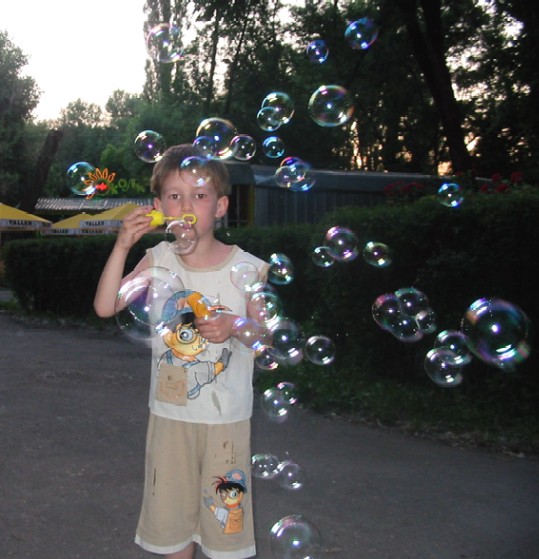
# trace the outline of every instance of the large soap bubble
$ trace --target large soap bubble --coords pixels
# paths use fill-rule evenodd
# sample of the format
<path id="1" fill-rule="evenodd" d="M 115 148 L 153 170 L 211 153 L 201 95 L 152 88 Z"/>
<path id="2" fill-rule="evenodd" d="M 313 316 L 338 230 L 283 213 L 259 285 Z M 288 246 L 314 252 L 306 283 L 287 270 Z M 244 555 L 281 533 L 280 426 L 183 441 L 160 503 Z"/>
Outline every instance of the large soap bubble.
<path id="1" fill-rule="evenodd" d="M 181 33 L 179 28 L 172 24 L 160 23 L 151 28 L 147 36 L 146 41 L 147 50 L 149 55 L 152 59 L 162 63 L 172 63 L 177 62 L 183 58 L 183 50 L 181 42 Z"/>
<path id="2" fill-rule="evenodd" d="M 363 250 L 363 259 L 369 264 L 375 267 L 381 268 L 389 266 L 392 262 L 393 257 L 392 255 L 392 251 L 386 244 L 379 242 L 371 242 L 367 242 Z"/>
<path id="3" fill-rule="evenodd" d="M 253 137 L 247 134 L 239 134 L 233 138 L 231 142 L 231 146 L 233 153 L 234 158 L 243 161 L 247 161 L 253 158 L 256 152 L 256 143 Z"/>
<path id="4" fill-rule="evenodd" d="M 345 31 L 345 41 L 353 50 L 366 50 L 375 42 L 379 34 L 379 27 L 369 18 L 365 17 L 357 20 L 349 24 Z"/>
<path id="5" fill-rule="evenodd" d="M 115 315 L 117 323 L 123 333 L 132 341 L 150 347 L 154 340 L 168 331 L 170 325 L 177 317 L 174 313 L 164 312 L 166 304 L 176 293 L 185 289 L 181 280 L 175 273 L 166 268 L 156 266 L 141 270 L 123 284 L 119 291 L 115 306 Z"/>
<path id="6" fill-rule="evenodd" d="M 268 273 L 268 280 L 272 283 L 278 285 L 288 285 L 294 280 L 294 268 L 291 259 L 283 253 L 273 253 L 270 257 L 268 264 L 269 264 Z"/>
<path id="7" fill-rule="evenodd" d="M 295 491 L 301 489 L 304 485 L 305 481 L 304 470 L 294 461 L 289 459 L 280 462 L 277 469 L 278 473 L 276 479 L 279 485 L 285 489 Z"/>
<path id="8" fill-rule="evenodd" d="M 326 246 L 332 258 L 340 262 L 348 262 L 354 260 L 358 255 L 358 240 L 356 234 L 348 228 L 339 226 L 335 226 L 326 231 L 324 247 Z"/>
<path id="9" fill-rule="evenodd" d="M 468 344 L 467 336 L 458 330 L 444 330 L 437 335 L 434 344 L 434 348 L 443 348 L 451 351 L 455 364 L 459 366 L 463 366 L 471 362 L 472 356 Z"/>
<path id="10" fill-rule="evenodd" d="M 167 226 L 165 236 L 169 244 L 169 248 L 174 254 L 181 255 L 186 255 L 192 253 L 195 249 L 198 243 L 198 234 L 192 223 L 187 220 L 182 219 L 171 221 Z"/>
<path id="11" fill-rule="evenodd" d="M 151 130 L 144 130 L 137 135 L 134 142 L 134 147 L 135 153 L 139 159 L 147 163 L 154 163 L 160 160 L 163 156 L 166 150 L 166 142 L 163 136 L 158 132 Z"/>
<path id="12" fill-rule="evenodd" d="M 530 353 L 530 336 L 531 324 L 528 317 L 518 306 L 499 298 L 482 298 L 475 301 L 467 310 L 461 322 L 461 330 L 467 337 L 468 346 L 475 356 L 487 364 L 502 368 L 510 369 L 528 357 Z"/>
<path id="13" fill-rule="evenodd" d="M 305 339 L 304 333 L 300 324 L 292 319 L 285 317 L 279 317 L 279 320 L 273 323 L 269 327 L 270 345 L 275 356 L 279 363 L 286 365 L 294 365 L 300 362 L 303 358 L 304 353 L 303 350 Z"/>
<path id="14" fill-rule="evenodd" d="M 329 53 L 329 49 L 327 43 L 322 39 L 317 39 L 308 43 L 306 50 L 306 55 L 308 59 L 311 63 L 317 64 L 321 64 L 327 61 Z"/>
<path id="15" fill-rule="evenodd" d="M 213 145 L 214 157 L 220 159 L 226 159 L 230 158 L 234 155 L 234 151 L 232 141 L 236 137 L 237 133 L 236 129 L 233 123 L 228 120 L 216 117 L 211 117 L 203 120 L 199 125 L 196 131 L 196 138 L 202 137 L 213 140 Z"/>
<path id="16" fill-rule="evenodd" d="M 270 546 L 274 559 L 316 559 L 321 547 L 322 540 L 320 532 L 316 526 L 304 516 L 300 514 L 293 514 L 284 517 L 274 524 L 270 532 Z"/>
<path id="17" fill-rule="evenodd" d="M 425 370 L 430 379 L 436 384 L 441 387 L 454 387 L 459 385 L 463 382 L 462 367 L 456 363 L 456 356 L 454 352 L 448 349 L 442 348 L 433 348 L 427 353 L 424 364 Z"/>
<path id="18" fill-rule="evenodd" d="M 354 103 L 351 95 L 344 87 L 337 85 L 322 85 L 311 95 L 308 105 L 309 114 L 316 124 L 322 127 L 336 127 L 346 124 L 350 119 L 354 112 Z"/>
<path id="19" fill-rule="evenodd" d="M 273 479 L 279 474 L 278 468 L 280 461 L 278 457 L 269 453 L 257 453 L 252 456 L 251 461 L 251 470 L 253 477 L 260 479 Z"/>
<path id="20" fill-rule="evenodd" d="M 262 109 L 268 107 L 274 109 L 274 118 L 282 125 L 288 123 L 294 114 L 294 104 L 292 98 L 287 93 L 279 91 L 275 91 L 268 94 L 263 100 L 261 106 Z"/>
<path id="21" fill-rule="evenodd" d="M 69 188 L 75 194 L 81 196 L 91 196 L 96 191 L 96 185 L 94 180 L 92 180 L 91 176 L 96 170 L 94 166 L 87 162 L 81 161 L 71 165 L 68 169 L 66 174 Z"/>
<path id="22" fill-rule="evenodd" d="M 305 357 L 311 362 L 317 365 L 330 365 L 335 359 L 335 344 L 329 337 L 321 335 L 316 335 L 308 338 L 305 344 Z"/>

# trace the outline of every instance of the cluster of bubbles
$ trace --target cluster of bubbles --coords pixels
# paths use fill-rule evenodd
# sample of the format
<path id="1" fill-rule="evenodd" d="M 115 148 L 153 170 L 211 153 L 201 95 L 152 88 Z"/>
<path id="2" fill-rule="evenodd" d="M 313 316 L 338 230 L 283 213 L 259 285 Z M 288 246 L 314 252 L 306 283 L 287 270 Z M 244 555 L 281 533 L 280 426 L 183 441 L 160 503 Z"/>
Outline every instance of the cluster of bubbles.
<path id="1" fill-rule="evenodd" d="M 292 156 L 289 156 L 282 160 L 279 167 L 276 170 L 274 174 L 275 183 L 282 188 L 297 192 L 305 192 L 310 190 L 316 182 L 316 180 L 313 175 L 311 165 L 300 158 Z"/>
<path id="2" fill-rule="evenodd" d="M 302 468 L 295 461 L 288 458 L 282 460 L 273 454 L 269 453 L 260 453 L 252 455 L 251 462 L 251 469 L 253 477 L 264 480 L 273 480 L 284 489 L 295 491 L 303 488 L 305 483 L 305 476 Z"/>
<path id="3" fill-rule="evenodd" d="M 259 127 L 266 132 L 274 132 L 282 126 L 288 124 L 294 115 L 294 103 L 289 94 L 281 91 L 274 91 L 265 96 L 257 113 L 256 120 Z"/>
<path id="4" fill-rule="evenodd" d="M 372 306 L 372 316 L 379 327 L 390 333 L 401 342 L 412 343 L 421 340 L 425 334 L 433 333 L 436 329 L 436 316 L 426 295 L 421 291 L 413 287 L 405 287 L 392 292 L 383 294 L 377 297 Z"/>

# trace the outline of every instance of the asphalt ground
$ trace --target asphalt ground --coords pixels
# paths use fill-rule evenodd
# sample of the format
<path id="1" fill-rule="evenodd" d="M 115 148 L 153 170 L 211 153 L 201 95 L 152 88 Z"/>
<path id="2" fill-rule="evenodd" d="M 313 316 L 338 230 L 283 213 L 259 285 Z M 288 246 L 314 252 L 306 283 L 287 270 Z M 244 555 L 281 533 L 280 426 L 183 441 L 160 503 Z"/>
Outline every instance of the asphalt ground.
<path id="1" fill-rule="evenodd" d="M 142 491 L 149 366 L 148 351 L 131 343 L 117 332 L 30 323 L 0 311 L 0 558 L 82 559 L 140 559 L 151 556 L 133 544 Z M 268 453 L 297 462 L 305 479 L 301 490 L 284 489 L 276 480 L 254 478 L 255 521 L 260 559 L 297 559 L 273 556 L 270 546 L 270 528 L 283 517 L 298 513 L 319 530 L 323 544 L 313 559 L 473 559 L 537 559 L 539 555 L 539 460 L 493 453 L 480 449 L 462 448 L 315 414 L 297 407 L 286 422 L 275 424 L 256 407 L 253 420 L 253 453 Z"/>

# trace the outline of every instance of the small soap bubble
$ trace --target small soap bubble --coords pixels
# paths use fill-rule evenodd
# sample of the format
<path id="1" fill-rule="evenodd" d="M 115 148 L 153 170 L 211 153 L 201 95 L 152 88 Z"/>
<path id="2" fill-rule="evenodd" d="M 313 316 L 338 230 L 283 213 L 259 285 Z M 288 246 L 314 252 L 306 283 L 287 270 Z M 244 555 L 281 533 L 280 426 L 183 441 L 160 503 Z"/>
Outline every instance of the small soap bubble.
<path id="1" fill-rule="evenodd" d="M 340 262 L 348 262 L 354 260 L 358 255 L 358 239 L 354 232 L 346 227 L 335 226 L 332 227 L 326 232 L 324 245 L 328 247 L 329 252 L 332 258 Z"/>
<path id="2" fill-rule="evenodd" d="M 234 264 L 231 268 L 230 273 L 230 278 L 233 285 L 239 289 L 246 292 L 251 290 L 252 286 L 256 284 L 259 280 L 259 272 L 256 266 L 252 263 L 245 261 Z"/>
<path id="3" fill-rule="evenodd" d="M 401 288 L 395 291 L 395 293 L 402 307 L 403 312 L 404 312 L 411 317 L 415 317 L 420 311 L 429 310 L 430 308 L 430 304 L 426 295 L 421 291 L 412 287 L 408 287 L 404 288 Z"/>
<path id="4" fill-rule="evenodd" d="M 386 244 L 379 242 L 367 242 L 363 250 L 363 256 L 365 261 L 369 264 L 375 267 L 381 268 L 389 266 L 392 262 L 392 251 Z"/>
<path id="5" fill-rule="evenodd" d="M 402 309 L 399 299 L 394 293 L 386 293 L 377 297 L 372 306 L 372 315 L 375 321 L 383 330 L 390 331 L 397 325 Z"/>
<path id="6" fill-rule="evenodd" d="M 233 156 L 232 140 L 237 136 L 237 132 L 233 123 L 228 120 L 216 117 L 211 117 L 203 120 L 199 125 L 196 131 L 195 138 L 206 137 L 213 139 L 214 143 L 214 153 L 213 157 L 220 159 L 227 159 Z"/>
<path id="7" fill-rule="evenodd" d="M 181 33 L 179 28 L 172 24 L 160 23 L 151 28 L 146 39 L 147 52 L 152 59 L 162 63 L 173 63 L 177 62 L 183 58 L 183 50 L 181 40 Z"/>
<path id="8" fill-rule="evenodd" d="M 294 269 L 291 259 L 284 254 L 280 253 L 275 253 L 270 256 L 269 263 L 268 274 L 268 280 L 275 285 L 288 285 L 294 280 Z"/>
<path id="9" fill-rule="evenodd" d="M 467 344 L 473 354 L 487 364 L 504 369 L 511 369 L 530 355 L 530 339 L 531 323 L 524 311 L 514 304 L 499 298 L 482 298 L 475 301 L 467 310 L 461 322 L 461 332 L 467 336 Z"/>
<path id="10" fill-rule="evenodd" d="M 458 330 L 444 330 L 437 335 L 434 344 L 434 348 L 443 348 L 451 351 L 453 355 L 455 365 L 462 366 L 469 364 L 472 360 L 472 356 L 468 346 L 467 336 Z"/>
<path id="11" fill-rule="evenodd" d="M 267 291 L 261 291 L 259 292 L 252 292 L 249 303 L 249 308 L 250 314 L 258 323 L 266 325 L 270 325 L 277 321 L 281 315 L 282 309 L 282 302 L 280 298 L 276 293 Z"/>
<path id="12" fill-rule="evenodd" d="M 279 363 L 271 347 L 272 346 L 262 345 L 255 348 L 255 364 L 260 370 L 267 371 L 272 371 L 278 368 Z"/>
<path id="13" fill-rule="evenodd" d="M 280 119 L 277 111 L 274 107 L 270 106 L 266 106 L 261 108 L 258 112 L 256 118 L 258 126 L 263 130 L 267 132 L 274 132 L 280 127 L 282 123 Z"/>
<path id="14" fill-rule="evenodd" d="M 154 163 L 160 160 L 163 156 L 166 150 L 166 142 L 163 136 L 158 132 L 151 130 L 145 130 L 140 132 L 135 139 L 134 146 L 135 153 L 138 158 L 144 162 L 149 163 Z"/>
<path id="15" fill-rule="evenodd" d="M 292 405 L 296 404 L 298 400 L 298 390 L 295 384 L 291 382 L 287 381 L 282 381 L 276 385 L 276 389 L 278 392 L 282 400 L 286 402 L 287 404 Z"/>
<path id="16" fill-rule="evenodd" d="M 414 317 L 420 331 L 424 334 L 429 334 L 435 332 L 437 328 L 436 315 L 433 309 L 429 308 L 424 310 L 419 311 Z"/>
<path id="17" fill-rule="evenodd" d="M 207 136 L 202 135 L 195 138 L 193 142 L 193 146 L 199 150 L 203 156 L 209 159 L 218 159 L 218 145 L 213 137 Z"/>
<path id="18" fill-rule="evenodd" d="M 429 351 L 425 358 L 424 367 L 427 374 L 432 381 L 437 385 L 444 388 L 458 386 L 463 382 L 462 367 L 456 364 L 456 355 L 451 350 L 443 348 L 434 348 Z"/>
<path id="19" fill-rule="evenodd" d="M 261 409 L 269 420 L 275 423 L 281 423 L 287 420 L 292 406 L 288 403 L 284 397 L 276 387 L 265 390 L 261 396 Z"/>
<path id="20" fill-rule="evenodd" d="M 273 159 L 282 157 L 285 151 L 285 145 L 282 139 L 277 136 L 270 136 L 265 138 L 262 145 L 262 150 L 264 154 L 269 158 Z"/>
<path id="21" fill-rule="evenodd" d="M 370 18 L 364 17 L 349 24 L 345 31 L 345 41 L 353 50 L 366 50 L 375 42 L 379 34 L 379 28 Z"/>
<path id="22" fill-rule="evenodd" d="M 297 463 L 292 460 L 285 460 L 280 462 L 277 468 L 277 474 L 276 479 L 279 485 L 285 489 L 295 491 L 304 487 L 304 474 L 302 468 Z"/>
<path id="23" fill-rule="evenodd" d="M 294 113 L 294 104 L 292 98 L 287 93 L 279 91 L 275 91 L 268 94 L 263 100 L 261 106 L 262 109 L 269 107 L 275 110 L 273 118 L 277 120 L 281 125 L 286 124 L 290 121 Z"/>
<path id="24" fill-rule="evenodd" d="M 268 338 L 268 333 L 264 326 L 258 322 L 250 318 L 244 317 L 238 317 L 233 324 L 232 331 L 235 338 L 247 348 L 255 351 L 259 348 L 264 347 Z"/>
<path id="25" fill-rule="evenodd" d="M 94 166 L 87 162 L 82 161 L 73 164 L 68 169 L 66 175 L 69 188 L 75 194 L 81 196 L 90 196 L 95 193 L 96 187 L 96 182 L 90 177 L 96 170 Z"/>
<path id="26" fill-rule="evenodd" d="M 272 526 L 270 533 L 270 546 L 272 553 L 274 559 L 317 559 L 321 548 L 322 540 L 320 532 L 317 527 L 304 516 L 300 514 L 292 514 L 282 518 Z"/>
<path id="27" fill-rule="evenodd" d="M 444 183 L 439 187 L 437 194 L 437 198 L 440 203 L 445 206 L 453 208 L 458 207 L 461 205 L 464 199 L 463 191 L 459 185 L 455 183 Z"/>
<path id="28" fill-rule="evenodd" d="M 270 344 L 273 349 L 275 357 L 280 363 L 288 365 L 297 364 L 303 357 L 303 348 L 305 340 L 304 334 L 300 325 L 295 321 L 286 317 L 281 317 L 278 321 L 269 327 L 270 338 L 271 340 Z"/>
<path id="29" fill-rule="evenodd" d="M 247 161 L 253 158 L 256 152 L 256 143 L 254 139 L 249 135 L 245 134 L 239 134 L 233 138 L 231 142 L 231 146 L 233 153 L 234 158 L 241 161 Z"/>
<path id="30" fill-rule="evenodd" d="M 278 457 L 272 454 L 266 453 L 260 453 L 258 454 L 254 454 L 251 459 L 251 470 L 253 477 L 268 480 L 275 478 L 278 474 L 278 468 L 280 461 Z"/>
<path id="31" fill-rule="evenodd" d="M 118 293 L 115 305 L 115 317 L 118 325 L 123 334 L 132 341 L 148 347 L 152 346 L 152 341 L 168 330 L 169 326 L 177 317 L 176 313 L 164 312 L 167 302 L 178 292 L 184 289 L 181 279 L 174 273 L 165 267 L 148 267 L 140 271 L 122 285 Z"/>
<path id="32" fill-rule="evenodd" d="M 329 337 L 321 335 L 316 335 L 308 338 L 305 344 L 305 357 L 314 364 L 319 365 L 329 365 L 335 361 L 335 344 Z"/>
<path id="33" fill-rule="evenodd" d="M 312 63 L 316 64 L 320 64 L 325 63 L 327 59 L 329 54 L 329 49 L 325 40 L 317 39 L 310 42 L 309 43 L 306 48 L 306 53 L 308 60 Z"/>
<path id="34" fill-rule="evenodd" d="M 206 185 L 210 178 L 210 175 L 208 169 L 208 158 L 197 156 L 188 156 L 180 164 L 180 169 L 188 178 L 187 180 L 194 186 L 200 187 Z"/>
<path id="35" fill-rule="evenodd" d="M 312 260 L 315 265 L 322 268 L 327 268 L 332 266 L 335 262 L 331 255 L 329 248 L 325 246 L 318 246 L 313 249 L 312 256 Z"/>
<path id="36" fill-rule="evenodd" d="M 198 235 L 194 226 L 189 222 L 185 220 L 175 220 L 168 223 L 165 233 L 165 239 L 169 244 L 170 251 L 178 255 L 186 255 L 192 253 L 195 249 L 198 243 Z"/>
<path id="37" fill-rule="evenodd" d="M 423 338 L 423 334 L 419 327 L 415 318 L 402 312 L 397 317 L 396 323 L 392 325 L 390 332 L 400 341 L 406 343 L 413 343 L 417 342 Z"/>
<path id="38" fill-rule="evenodd" d="M 344 87 L 336 85 L 322 85 L 312 94 L 309 100 L 308 105 L 309 114 L 316 124 L 322 127 L 336 127 L 346 124 L 350 119 L 354 112 L 354 103 L 351 95 Z"/>

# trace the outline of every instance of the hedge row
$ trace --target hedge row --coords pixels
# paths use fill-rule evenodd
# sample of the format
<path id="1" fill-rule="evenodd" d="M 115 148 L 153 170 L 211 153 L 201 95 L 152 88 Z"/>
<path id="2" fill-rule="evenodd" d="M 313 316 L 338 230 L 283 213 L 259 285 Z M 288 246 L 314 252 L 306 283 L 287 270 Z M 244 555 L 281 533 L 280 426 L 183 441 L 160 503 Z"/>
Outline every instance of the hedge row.
<path id="1" fill-rule="evenodd" d="M 316 225 L 259 228 L 251 227 L 219 231 L 217 235 L 226 242 L 235 243 L 266 260 L 275 252 L 285 253 L 294 262 L 295 278 L 291 284 L 277 287 L 287 315 L 301 322 L 307 335 L 324 334 L 333 339 L 337 347 L 336 360 L 332 366 L 321 367 L 307 363 L 279 374 L 294 377 L 312 401 L 335 407 L 353 409 L 361 404 L 366 379 L 392 379 L 401 383 L 429 384 L 423 369 L 424 354 L 433 346 L 434 333 L 413 344 L 402 343 L 376 325 L 371 314 L 372 302 L 380 295 L 404 287 L 416 287 L 426 294 L 437 317 L 438 330 L 458 328 L 467 306 L 480 297 L 499 297 L 523 308 L 533 324 L 539 324 L 538 264 L 539 246 L 539 192 L 515 192 L 510 194 L 470 195 L 459 208 L 447 208 L 428 196 L 410 204 L 364 208 L 356 207 L 341 208 Z M 3 248 L 6 277 L 25 311 L 86 318 L 93 314 L 92 303 L 98 279 L 114 241 L 112 236 L 73 238 L 45 238 L 10 242 Z M 513 391 L 516 404 L 532 408 L 539 402 L 539 378 L 536 353 L 533 349 L 531 356 L 511 375 L 475 361 L 470 367 L 465 390 L 488 400 L 488 385 L 496 384 L 497 390 Z M 312 250 L 323 243 L 325 231 L 335 225 L 348 227 L 357 234 L 360 249 L 369 241 L 383 242 L 393 249 L 393 264 L 386 268 L 374 268 L 360 256 L 350 263 L 336 263 L 329 268 L 316 267 L 311 258 Z M 132 251 L 127 267 L 131 268 L 149 246 L 156 242 L 155 234 L 144 238 Z"/>

